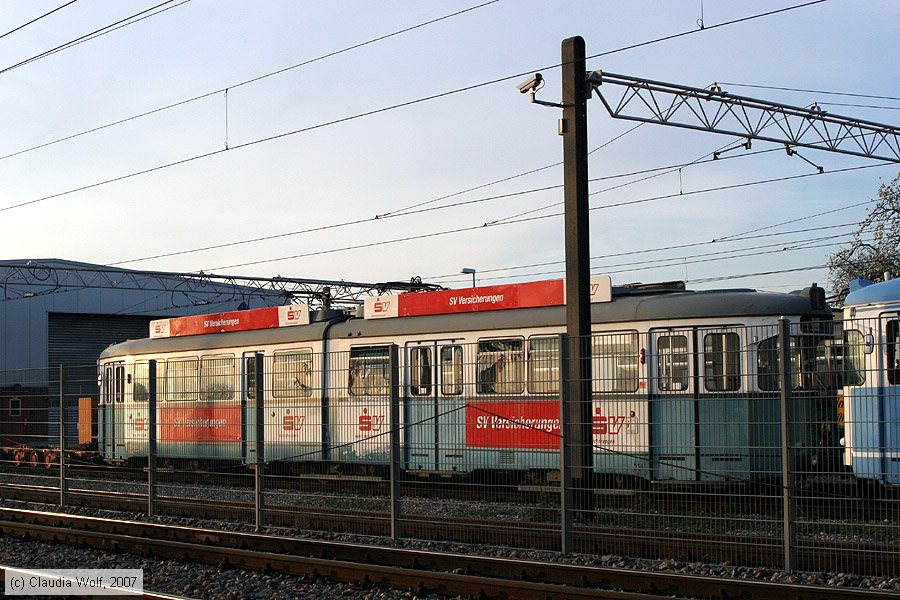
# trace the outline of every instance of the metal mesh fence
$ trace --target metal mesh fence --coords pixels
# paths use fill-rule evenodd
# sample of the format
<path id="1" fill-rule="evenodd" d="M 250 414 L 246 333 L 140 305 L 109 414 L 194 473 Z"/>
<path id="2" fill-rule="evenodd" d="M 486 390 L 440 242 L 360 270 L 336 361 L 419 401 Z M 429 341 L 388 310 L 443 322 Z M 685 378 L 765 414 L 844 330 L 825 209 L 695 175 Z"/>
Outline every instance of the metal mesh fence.
<path id="1" fill-rule="evenodd" d="M 470 344 L 452 341 L 350 346 L 349 351 L 322 353 L 307 347 L 255 353 L 213 352 L 54 370 L 3 373 L 0 392 L 1 480 L 9 498 L 26 486 L 51 494 L 59 503 L 121 508 L 155 514 L 203 516 L 295 529 L 656 559 L 703 560 L 741 565 L 890 575 L 899 571 L 900 397 L 897 392 L 900 346 L 895 322 L 846 322 L 836 337 L 827 324 L 787 323 L 763 327 L 699 327 L 602 333 L 583 341 L 589 357 L 589 382 L 567 380 L 574 343 L 561 335 L 489 337 Z"/>

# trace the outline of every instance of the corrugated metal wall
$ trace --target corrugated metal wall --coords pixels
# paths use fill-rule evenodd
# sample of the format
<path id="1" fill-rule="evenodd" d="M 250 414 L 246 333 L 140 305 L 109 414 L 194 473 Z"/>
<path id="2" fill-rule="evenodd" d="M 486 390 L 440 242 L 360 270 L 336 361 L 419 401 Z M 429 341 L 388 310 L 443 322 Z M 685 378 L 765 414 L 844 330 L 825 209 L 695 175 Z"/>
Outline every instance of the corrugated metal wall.
<path id="1" fill-rule="evenodd" d="M 77 410 L 79 397 L 97 397 L 99 392 L 97 385 L 96 362 L 102 350 L 112 344 L 126 340 L 147 337 L 150 316 L 67 313 L 52 313 L 48 314 L 48 356 L 49 378 L 48 445 L 56 445 L 59 439 L 59 411 L 58 407 L 59 389 L 58 381 L 60 364 L 65 365 L 67 383 L 65 393 L 68 405 L 66 433 L 68 440 L 77 440 Z"/>

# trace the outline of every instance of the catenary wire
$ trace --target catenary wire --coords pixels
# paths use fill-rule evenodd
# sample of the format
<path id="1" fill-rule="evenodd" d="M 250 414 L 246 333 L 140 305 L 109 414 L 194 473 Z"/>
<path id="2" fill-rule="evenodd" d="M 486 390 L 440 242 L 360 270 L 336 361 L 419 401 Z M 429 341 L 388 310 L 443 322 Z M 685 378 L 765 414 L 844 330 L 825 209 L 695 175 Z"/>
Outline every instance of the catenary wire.
<path id="1" fill-rule="evenodd" d="M 711 240 L 635 250 L 604 254 L 590 257 L 591 262 L 605 259 L 622 257 L 675 250 L 682 250 L 719 244 L 723 238 L 719 238 Z M 771 233 L 726 239 L 727 243 L 746 241 L 804 233 L 819 232 L 829 230 L 855 226 L 859 223 L 844 223 L 840 224 L 780 232 Z M 553 266 L 563 264 L 565 260 L 556 260 L 515 266 L 480 269 L 479 273 L 483 274 Z M 459 278 L 459 273 L 448 274 L 424 278 L 428 281 L 437 282 L 449 279 L 455 279 Z M 845 237 L 854 234 L 850 232 L 826 238 L 819 237 L 810 239 L 828 239 L 832 237 Z M 735 249 L 727 252 L 741 251 L 743 249 Z M 784 241 L 777 244 L 784 244 Z M 761 248 L 767 246 L 757 246 Z"/>
<path id="2" fill-rule="evenodd" d="M 310 257 L 352 250 L 363 249 L 388 244 L 425 239 L 501 226 L 541 220 L 549 218 L 563 216 L 564 212 L 528 217 L 512 221 L 507 221 L 493 225 L 487 223 L 480 225 L 464 227 L 448 230 L 348 246 L 268 259 L 264 259 L 217 267 L 209 270 L 218 270 L 250 266 L 293 259 Z M 815 173 L 760 180 L 676 194 L 672 194 L 621 202 L 589 208 L 593 211 L 628 205 L 632 205 L 660 200 L 712 192 L 730 190 L 746 187 L 790 180 L 794 180 L 822 174 Z M 888 162 L 852 167 L 825 172 L 825 174 L 834 174 L 884 166 L 894 165 Z"/>
<path id="3" fill-rule="evenodd" d="M 261 141 L 267 141 L 272 139 L 276 139 L 280 137 L 283 137 L 283 135 L 289 135 L 298 132 L 289 132 L 289 133 L 271 137 L 263 140 L 258 140 L 250 143 L 258 143 Z M 805 6 L 818 3 L 818 2 L 813 2 L 802 5 L 800 6 Z M 787 10 L 789 9 L 782 9 L 782 10 L 776 11 L 772 11 L 773 13 L 776 12 L 783 12 L 783 10 Z M 672 39 L 670 38 L 674 36 L 670 36 L 662 39 Z M 604 54 L 595 55 L 596 58 L 596 56 L 600 56 L 608 53 L 602 53 Z M 734 22 L 738 22 L 747 19 L 741 19 L 737 21 Z M 635 46 L 631 46 L 628 48 L 637 47 Z M 825 0 L 819 0 L 819 3 L 820 2 Z M 765 13 L 768 14 L 773 14 L 771 13 Z M 309 129 L 303 129 L 305 130 L 303 131 L 307 130 Z M 209 156 L 207 155 L 209 154 L 205 155 L 203 156 Z M 724 24 L 720 24 L 720 26 L 722 25 Z M 372 113 L 368 113 L 366 114 L 370 114 Z M 145 171 L 143 172 L 147 172 L 149 171 Z M 250 144 L 245 144 L 248 145 Z"/>
<path id="4" fill-rule="evenodd" d="M 726 157 L 717 157 L 717 153 L 722 153 L 735 142 L 728 142 L 715 150 L 705 154 L 687 163 L 669 168 L 660 173 L 653 174 L 643 178 L 624 184 L 622 184 L 594 192 L 592 194 L 598 194 L 617 189 L 631 184 L 638 183 L 680 171 L 684 168 L 709 161 L 705 160 L 711 155 L 715 161 Z M 564 203 L 559 201 L 502 218 L 495 221 L 498 222 L 518 218 L 543 211 L 553 207 L 562 205 Z M 751 156 L 777 150 L 773 148 L 768 150 L 758 151 L 743 154 L 742 156 Z M 773 122 L 765 126 L 764 129 L 779 122 L 780 118 L 776 118 Z M 642 121 L 641 125 L 646 124 Z M 633 129 L 626 132 L 630 133 Z"/>
<path id="5" fill-rule="evenodd" d="M 875 202 L 870 199 L 865 201 L 849 205 L 823 212 L 805 216 L 758 228 L 741 232 L 727 236 L 718 238 L 713 241 L 726 241 L 733 237 L 742 236 L 794 223 L 851 209 Z"/>
<path id="6" fill-rule="evenodd" d="M 401 212 L 396 212 L 331 224 L 300 230 L 217 244 L 191 249 L 170 252 L 109 263 L 114 266 L 206 251 L 289 237 L 367 223 L 390 218 L 412 215 L 504 199 L 563 188 L 563 184 L 552 185 L 485 197 L 432 207 L 414 209 L 407 207 Z M 724 157 L 714 160 L 686 163 L 642 170 L 592 178 L 588 182 L 595 182 L 644 174 L 707 162 L 717 162 L 739 158 L 770 151 L 766 150 L 753 153 Z M 458 192 L 438 199 L 443 199 L 458 195 L 465 192 Z M 433 201 L 425 201 L 416 206 L 422 206 Z M 476 187 L 465 191 L 472 191 Z"/>
<path id="7" fill-rule="evenodd" d="M 761 250 L 767 246 L 757 247 L 762 251 L 754 252 L 745 252 L 748 248 L 740 248 L 725 252 L 733 254 L 723 256 L 719 253 L 699 254 L 691 256 L 662 258 L 653 260 L 601 265 L 589 267 L 591 272 L 597 274 L 610 274 L 678 267 L 690 264 L 697 264 L 727 260 L 747 258 L 761 255 L 800 251 L 809 249 L 839 246 L 842 242 L 836 241 L 820 244 L 811 244 L 802 242 L 791 242 L 779 249 L 771 250 Z M 500 275 L 482 277 L 481 281 L 507 280 L 511 279 L 530 278 L 549 275 L 557 276 L 566 273 L 562 268 L 542 271 L 533 271 L 525 273 Z M 852 232 L 825 239 L 848 237 L 853 236 Z M 443 283 L 452 284 L 463 280 L 455 279 Z M 782 246 L 782 244 L 772 244 L 771 246 Z"/>
<path id="8" fill-rule="evenodd" d="M 869 105 L 859 104 L 845 103 L 819 102 L 818 105 L 821 106 L 838 106 L 845 107 L 864 108 L 884 110 L 900 110 L 900 107 L 893 107 L 877 105 Z"/>
<path id="9" fill-rule="evenodd" d="M 0 35 L 0 39 L 1 39 L 26 27 L 71 5 L 78 1 L 76 0 L 70 0 L 70 1 L 35 18 Z"/>
<path id="10" fill-rule="evenodd" d="M 621 51 L 634 49 L 663 41 L 667 41 L 688 35 L 736 24 L 758 18 L 782 13 L 822 3 L 828 0 L 812 0 L 812 1 L 766 12 L 736 19 L 720 23 L 702 28 L 669 35 L 661 37 L 648 41 L 621 47 L 617 49 L 596 54 L 586 57 L 587 60 L 604 56 Z"/>
<path id="11" fill-rule="evenodd" d="M 302 67 L 363 47 L 472 11 L 500 1 L 501 0 L 490 0 L 490 1 L 423 22 L 312 58 L 221 88 L 150 110 L 37 145 L 14 152 L 0 157 L 3 160 L 119 125 L 198 101 L 204 99 Z"/>
<path id="12" fill-rule="evenodd" d="M 808 266 L 752 273 L 705 278 L 689 280 L 685 283 L 697 284 L 702 283 L 710 283 L 714 282 L 745 278 L 766 276 L 780 274 L 805 271 L 816 270 L 827 268 L 828 264 L 822 264 L 818 265 L 812 265 Z"/>
<path id="13" fill-rule="evenodd" d="M 400 216 L 403 214 L 413 214 L 408 211 L 467 193 L 532 174 L 563 165 L 562 160 L 551 164 L 519 173 L 460 191 L 398 209 L 378 216 L 378 218 L 383 218 L 393 216 Z M 647 123 L 639 123 L 639 124 L 608 140 L 588 152 L 589 156 L 631 133 Z"/>
<path id="14" fill-rule="evenodd" d="M 127 174 L 43 197 L 0 207 L 0 212 L 31 205 L 86 190 L 200 160 L 220 154 L 269 142 L 327 127 L 430 101 L 512 80 L 534 71 L 527 71 L 450 90 L 378 108 L 348 116 L 253 140 L 225 148 L 196 155 Z M 815 0 L 786 8 L 750 16 L 708 27 L 705 30 L 741 22 L 825 2 L 827 0 Z M 700 30 L 693 30 L 601 53 L 589 58 L 594 58 L 698 32 Z M 544 68 L 548 69 L 560 67 L 559 63 Z"/>
<path id="15" fill-rule="evenodd" d="M 0 70 L 0 75 L 31 63 L 56 53 L 78 45 L 82 43 L 124 27 L 138 22 L 144 19 L 161 13 L 191 1 L 192 0 L 184 0 L 172 6 L 157 10 L 175 1 L 173 0 L 166 0 L 161 3 L 98 29 L 31 57 Z"/>
<path id="16" fill-rule="evenodd" d="M 832 95 L 873 99 L 886 100 L 891 100 L 900 101 L 900 97 L 896 97 L 883 95 L 874 95 L 854 93 L 828 91 L 820 90 L 797 88 L 778 86 L 759 85 L 731 82 L 727 82 L 721 81 L 718 85 L 729 85 L 734 86 L 761 89 L 809 93 L 828 95 Z"/>
<path id="17" fill-rule="evenodd" d="M 713 155 L 717 152 L 730 145 L 730 143 L 723 146 L 717 150 L 706 154 L 699 158 L 689 162 L 669 167 L 665 169 L 659 169 L 660 172 L 653 173 L 639 179 L 619 184 L 589 193 L 589 195 L 597 195 L 632 185 L 677 172 L 687 167 L 710 162 L 717 162 L 726 158 L 736 158 L 736 156 L 706 160 L 706 158 Z M 516 219 L 564 204 L 561 200 L 549 204 L 495 220 L 489 223 L 494 224 L 509 220 Z M 772 148 L 774 149 L 761 150 L 739 155 L 740 157 L 744 157 L 777 151 L 781 148 Z"/>
<path id="18" fill-rule="evenodd" d="M 702 264 L 730 260 L 749 258 L 759 256 L 785 253 L 817 248 L 827 248 L 842 245 L 836 241 L 828 243 L 794 248 L 787 247 L 780 249 L 746 253 L 729 256 L 722 256 L 707 258 L 702 257 L 694 260 L 688 260 L 678 257 L 641 262 L 616 264 L 591 267 L 591 272 L 595 274 L 617 274 L 677 267 L 685 265 Z M 565 270 L 550 270 L 545 271 L 525 273 L 509 277 L 499 276 L 482 278 L 484 280 L 493 280 L 526 277 L 531 277 L 563 274 Z"/>

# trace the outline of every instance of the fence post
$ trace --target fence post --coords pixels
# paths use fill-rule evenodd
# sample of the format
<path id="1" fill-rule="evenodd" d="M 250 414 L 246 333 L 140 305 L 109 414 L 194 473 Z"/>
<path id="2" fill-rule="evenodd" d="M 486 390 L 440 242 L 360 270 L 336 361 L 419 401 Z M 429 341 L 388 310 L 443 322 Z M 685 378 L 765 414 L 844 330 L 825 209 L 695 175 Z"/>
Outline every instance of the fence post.
<path id="1" fill-rule="evenodd" d="M 399 350 L 397 345 L 391 345 L 389 354 L 390 366 L 390 419 L 391 423 L 390 436 L 390 486 L 391 538 L 395 540 L 400 537 L 400 517 L 401 513 L 400 500 L 400 490 L 401 464 L 402 451 L 400 441 L 400 399 Z"/>
<path id="2" fill-rule="evenodd" d="M 572 458 L 570 442 L 567 434 L 570 429 L 569 422 L 569 376 L 567 363 L 569 359 L 569 336 L 565 334 L 559 334 L 559 367 L 560 383 L 559 388 L 560 410 L 560 456 L 559 460 L 560 474 L 560 505 L 561 549 L 562 553 L 567 554 L 573 551 L 573 542 L 572 525 L 574 494 L 573 496 Z"/>
<path id="3" fill-rule="evenodd" d="M 148 416 L 147 420 L 148 434 L 148 515 L 152 516 L 156 514 L 157 508 L 157 457 L 158 453 L 157 444 L 157 360 L 150 360 L 148 366 Z"/>
<path id="4" fill-rule="evenodd" d="M 60 492 L 59 503 L 61 507 L 65 507 L 67 503 L 67 467 L 65 459 L 66 441 L 66 417 L 67 417 L 65 392 L 66 380 L 65 366 L 62 364 L 59 365 L 59 428 L 60 426 L 59 439 L 60 450 L 59 457 L 59 488 Z"/>
<path id="5" fill-rule="evenodd" d="M 265 468 L 264 445 L 264 403 L 263 399 L 264 387 L 264 356 L 261 352 L 255 354 L 255 385 L 256 407 L 255 413 L 256 421 L 256 431 L 255 442 L 256 458 L 254 478 L 255 482 L 255 522 L 257 530 L 264 526 L 264 472 Z"/>
<path id="6" fill-rule="evenodd" d="M 796 505 L 794 496 L 795 486 L 795 474 L 793 468 L 791 450 L 793 445 L 792 434 L 791 409 L 791 399 L 792 381 L 791 372 L 790 321 L 782 316 L 779 320 L 780 382 L 780 396 L 782 475 L 783 517 L 784 567 L 785 572 L 793 572 L 796 568 Z"/>

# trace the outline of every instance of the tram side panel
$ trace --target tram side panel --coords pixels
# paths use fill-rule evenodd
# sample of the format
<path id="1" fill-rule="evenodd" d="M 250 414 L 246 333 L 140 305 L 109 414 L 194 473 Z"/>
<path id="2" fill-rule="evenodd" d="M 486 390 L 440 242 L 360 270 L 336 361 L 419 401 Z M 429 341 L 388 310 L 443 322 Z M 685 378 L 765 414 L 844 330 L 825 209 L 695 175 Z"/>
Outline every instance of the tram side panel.
<path id="1" fill-rule="evenodd" d="M 369 469 L 374 465 L 388 465 L 390 461 L 390 430 L 392 426 L 390 419 L 390 346 L 386 344 L 377 345 L 363 344 L 350 346 L 335 344 L 336 351 L 330 353 L 329 394 L 329 424 L 331 460 L 338 463 L 367 465 Z"/>
<path id="2" fill-rule="evenodd" d="M 265 359 L 265 367 L 264 424 L 265 457 L 267 461 L 272 460 L 301 463 L 320 462 L 323 456 L 323 419 L 322 356 L 320 344 L 275 350 Z M 249 410 L 252 410 L 256 390 L 252 390 Z"/>
<path id="3" fill-rule="evenodd" d="M 871 480 L 887 485 L 900 485 L 900 361 L 900 320 L 894 307 L 875 306 L 870 308 L 860 308 L 853 311 L 854 318 L 844 320 L 844 344 L 843 367 L 844 391 L 844 435 L 845 463 L 851 467 L 855 476 L 863 480 Z"/>
<path id="4" fill-rule="evenodd" d="M 592 388 L 593 392 L 591 429 L 594 454 L 594 471 L 601 474 L 632 478 L 648 479 L 650 475 L 650 424 L 651 415 L 648 391 L 648 374 L 645 356 L 642 361 L 641 348 L 647 348 L 645 335 L 634 330 L 621 332 L 595 332 L 592 337 Z"/>

